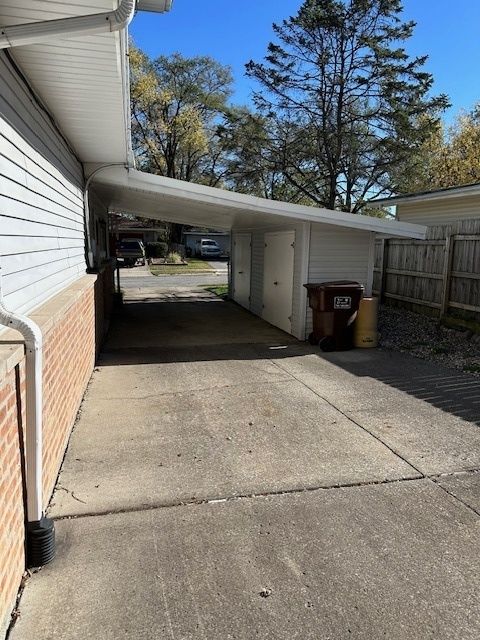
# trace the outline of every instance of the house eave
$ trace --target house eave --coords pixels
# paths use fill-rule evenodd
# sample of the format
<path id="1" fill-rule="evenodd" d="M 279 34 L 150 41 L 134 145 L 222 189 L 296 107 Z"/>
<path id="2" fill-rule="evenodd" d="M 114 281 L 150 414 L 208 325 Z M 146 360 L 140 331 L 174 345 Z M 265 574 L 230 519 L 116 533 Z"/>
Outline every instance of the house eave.
<path id="1" fill-rule="evenodd" d="M 433 191 L 423 192 L 373 200 L 369 201 L 367 206 L 371 207 L 378 205 L 384 207 L 397 206 L 406 203 L 411 203 L 428 201 L 453 199 L 461 197 L 472 196 L 480 196 L 480 183 L 473 184 L 460 187 L 454 187 Z"/>

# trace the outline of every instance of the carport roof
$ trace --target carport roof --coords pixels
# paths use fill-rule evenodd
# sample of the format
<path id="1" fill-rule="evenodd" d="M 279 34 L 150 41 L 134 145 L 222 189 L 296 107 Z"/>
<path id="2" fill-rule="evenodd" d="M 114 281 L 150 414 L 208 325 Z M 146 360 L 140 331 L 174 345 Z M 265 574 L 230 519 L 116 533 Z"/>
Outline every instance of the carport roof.
<path id="1" fill-rule="evenodd" d="M 217 188 L 182 181 L 119 167 L 109 167 L 98 172 L 94 179 L 95 190 L 112 212 L 128 212 L 136 215 L 184 224 L 222 229 L 248 229 L 283 225 L 287 222 L 313 222 L 378 233 L 387 236 L 395 236 L 425 239 L 426 227 L 414 224 L 319 208 L 265 199 Z"/>

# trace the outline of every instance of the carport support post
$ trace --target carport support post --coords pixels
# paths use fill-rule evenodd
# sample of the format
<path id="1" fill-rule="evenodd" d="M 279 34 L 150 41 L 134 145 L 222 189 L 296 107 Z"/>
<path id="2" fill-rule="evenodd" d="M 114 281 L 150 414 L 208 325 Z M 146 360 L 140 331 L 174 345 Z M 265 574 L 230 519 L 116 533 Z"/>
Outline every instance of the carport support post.
<path id="1" fill-rule="evenodd" d="M 451 275 L 453 263 L 453 253 L 455 241 L 455 236 L 451 234 L 446 237 L 444 257 L 443 277 L 442 286 L 442 295 L 440 313 L 440 319 L 447 314 L 449 306 L 449 302 L 451 283 Z"/>
<path id="2" fill-rule="evenodd" d="M 120 271 L 118 262 L 117 261 L 116 267 L 117 285 L 117 293 L 120 297 L 121 290 L 120 285 Z"/>
<path id="3" fill-rule="evenodd" d="M 380 276 L 380 289 L 379 294 L 380 302 L 384 302 L 385 298 L 385 293 L 387 282 L 388 255 L 388 239 L 383 238 L 381 242 L 381 253 Z"/>

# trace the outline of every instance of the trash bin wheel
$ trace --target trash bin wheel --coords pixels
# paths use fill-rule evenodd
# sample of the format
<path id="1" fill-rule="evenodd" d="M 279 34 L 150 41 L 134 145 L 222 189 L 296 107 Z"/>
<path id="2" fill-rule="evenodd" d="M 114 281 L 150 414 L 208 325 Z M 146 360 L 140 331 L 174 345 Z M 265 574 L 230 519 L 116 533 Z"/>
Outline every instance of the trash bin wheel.
<path id="1" fill-rule="evenodd" d="M 325 352 L 331 352 L 336 350 L 336 344 L 334 338 L 330 336 L 326 336 L 321 339 L 318 344 L 319 344 L 321 350 Z"/>

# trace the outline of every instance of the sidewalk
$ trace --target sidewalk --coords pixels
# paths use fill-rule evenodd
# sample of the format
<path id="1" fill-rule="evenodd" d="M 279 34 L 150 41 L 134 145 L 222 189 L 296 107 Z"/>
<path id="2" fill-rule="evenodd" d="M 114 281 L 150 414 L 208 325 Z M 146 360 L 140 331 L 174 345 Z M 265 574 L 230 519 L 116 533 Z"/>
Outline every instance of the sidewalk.
<path id="1" fill-rule="evenodd" d="M 55 561 L 28 580 L 10 640 L 140 639 L 202 640 L 381 640 L 476 640 L 480 635 L 480 391 L 472 379 L 406 356 L 374 351 L 323 356 L 236 306 L 199 289 L 157 288 L 129 291 L 123 315 L 115 323 L 89 389 L 69 447 L 49 513 L 56 518 L 58 553 Z"/>

